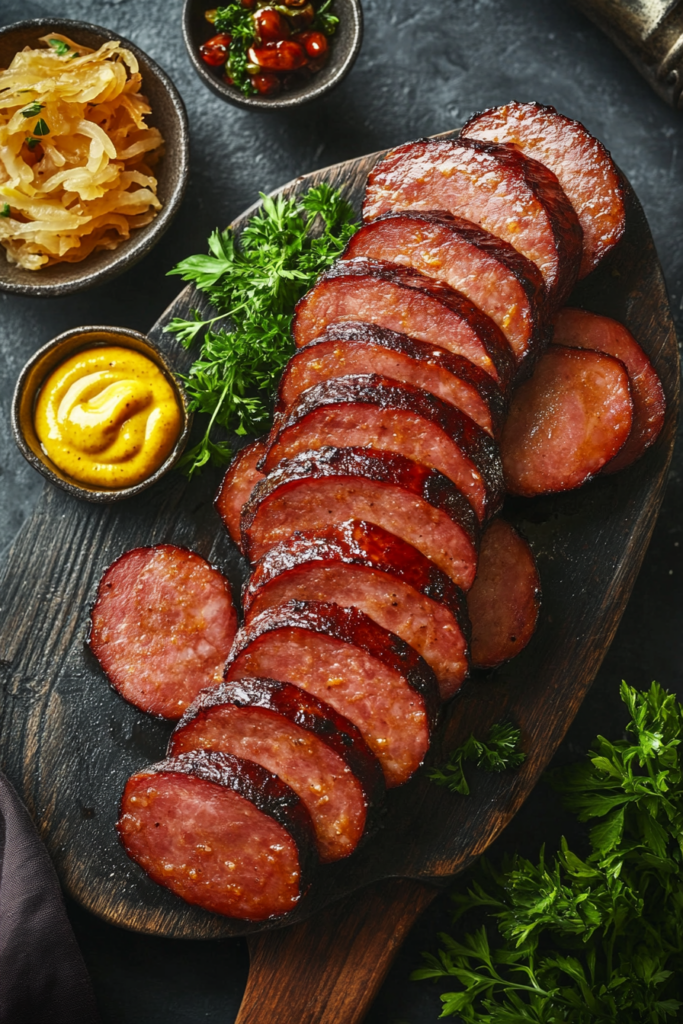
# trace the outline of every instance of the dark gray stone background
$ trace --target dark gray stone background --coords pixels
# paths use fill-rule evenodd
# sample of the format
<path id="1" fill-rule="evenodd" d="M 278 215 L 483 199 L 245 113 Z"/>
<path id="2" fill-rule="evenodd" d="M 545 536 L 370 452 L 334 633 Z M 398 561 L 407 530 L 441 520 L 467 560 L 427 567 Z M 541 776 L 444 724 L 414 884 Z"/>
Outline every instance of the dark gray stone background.
<path id="1" fill-rule="evenodd" d="M 609 148 L 639 194 L 653 231 L 678 321 L 683 307 L 681 115 L 667 109 L 608 40 L 563 0 L 365 0 L 366 33 L 362 53 L 348 80 L 331 96 L 301 110 L 272 114 L 247 113 L 230 107 L 209 93 L 192 72 L 181 38 L 181 0 L 67 0 L 41 3 L 24 0 L 0 0 L 0 23 L 48 15 L 87 20 L 118 30 L 145 50 L 172 75 L 187 105 L 192 133 L 192 173 L 181 214 L 155 251 L 127 274 L 103 288 L 61 299 L 39 300 L 0 294 L 1 408 L 0 429 L 0 556 L 32 509 L 43 483 L 15 450 L 9 434 L 9 403 L 19 369 L 35 349 L 66 328 L 98 322 L 147 330 L 180 288 L 178 280 L 164 275 L 181 257 L 204 250 L 209 230 L 226 224 L 256 199 L 258 190 L 268 191 L 299 174 L 414 138 L 457 127 L 474 111 L 512 99 L 538 100 L 584 122 Z M 103 1020 L 110 1024 L 187 1024 L 234 1021 L 249 967 L 242 940 L 207 943 L 177 942 L 133 934 L 105 925 L 75 906 L 68 908 L 95 986 Z M 557 757 L 559 763 L 581 757 L 597 732 L 618 735 L 623 719 L 616 688 L 621 677 L 641 687 L 654 678 L 683 695 L 683 563 L 681 559 L 681 450 L 679 446 L 662 515 L 623 623 L 593 688 Z M 447 901 L 443 897 L 424 917 L 409 938 L 367 1018 L 373 1024 L 428 1024 L 440 1014 L 439 987 L 407 980 L 423 949 L 434 947 L 437 930 L 447 927 Z M 530 856 L 572 827 L 542 783 L 493 850 L 518 849 Z"/>

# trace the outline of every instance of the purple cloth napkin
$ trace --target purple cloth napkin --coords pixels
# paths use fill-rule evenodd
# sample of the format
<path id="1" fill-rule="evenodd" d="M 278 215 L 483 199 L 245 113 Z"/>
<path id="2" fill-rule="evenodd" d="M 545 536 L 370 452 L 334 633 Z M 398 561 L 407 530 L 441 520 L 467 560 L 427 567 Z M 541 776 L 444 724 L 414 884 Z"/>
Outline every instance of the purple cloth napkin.
<path id="1" fill-rule="evenodd" d="M 8 781 L 0 773 L 0 1021 L 4 1024 L 100 1024 L 90 980 L 68 919 L 54 868 L 26 810 Z"/>

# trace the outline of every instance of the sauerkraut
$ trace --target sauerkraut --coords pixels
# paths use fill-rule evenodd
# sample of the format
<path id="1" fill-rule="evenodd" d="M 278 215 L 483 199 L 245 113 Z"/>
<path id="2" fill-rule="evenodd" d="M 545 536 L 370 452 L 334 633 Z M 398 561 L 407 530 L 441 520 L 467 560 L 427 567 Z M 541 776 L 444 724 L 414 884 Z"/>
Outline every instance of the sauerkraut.
<path id="1" fill-rule="evenodd" d="M 45 47 L 18 51 L 8 69 L 0 71 L 0 240 L 10 261 L 33 271 L 61 261 L 78 262 L 97 249 L 115 249 L 135 229 L 150 222 L 161 208 L 152 168 L 162 153 L 163 139 L 157 128 L 148 126 L 144 118 L 152 112 L 147 99 L 140 93 L 141 77 L 136 56 L 113 40 L 93 51 L 56 32 L 42 37 Z"/>

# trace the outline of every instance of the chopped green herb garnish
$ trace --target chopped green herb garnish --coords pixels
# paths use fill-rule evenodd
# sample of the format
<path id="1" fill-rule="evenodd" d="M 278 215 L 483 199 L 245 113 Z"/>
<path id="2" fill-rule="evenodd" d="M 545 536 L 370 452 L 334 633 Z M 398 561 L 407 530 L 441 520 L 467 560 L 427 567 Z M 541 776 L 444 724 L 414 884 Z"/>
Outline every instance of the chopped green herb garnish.
<path id="1" fill-rule="evenodd" d="M 39 103 L 38 101 L 34 101 L 21 111 L 23 117 L 26 118 L 37 116 L 44 107 L 44 104 Z"/>
<path id="2" fill-rule="evenodd" d="M 27 137 L 26 142 L 27 146 L 30 151 L 33 151 L 40 141 L 38 138 Z"/>
<path id="3" fill-rule="evenodd" d="M 10 207 L 8 203 L 4 203 L 0 209 L 0 216 L 5 217 L 10 217 Z"/>
<path id="4" fill-rule="evenodd" d="M 339 18 L 333 14 L 329 13 L 333 0 L 325 0 L 317 10 L 311 28 L 318 30 L 329 36 L 334 34 L 339 23 Z"/>
<path id="5" fill-rule="evenodd" d="M 444 934 L 437 955 L 425 954 L 426 965 L 412 974 L 414 979 L 449 979 L 458 988 L 442 995 L 443 1017 L 454 1016 L 466 1024 L 653 1024 L 681 1019 L 683 980 L 683 705 L 654 682 L 644 693 L 622 684 L 621 695 L 630 715 L 624 739 L 611 742 L 599 736 L 586 762 L 550 775 L 551 780 L 581 821 L 594 823 L 588 837 L 589 854 L 579 858 L 563 839 L 559 853 L 548 857 L 542 848 L 536 864 L 517 855 L 497 869 L 482 860 L 465 890 L 461 884 L 453 894 L 456 922 L 465 914 L 485 915 L 488 922 L 460 940 Z"/>
<path id="6" fill-rule="evenodd" d="M 49 39 L 48 42 L 49 46 L 53 48 L 58 55 L 63 55 L 67 54 L 71 50 L 67 43 L 62 40 L 54 39 Z"/>
<path id="7" fill-rule="evenodd" d="M 242 5 L 241 0 L 217 8 L 214 25 L 218 32 L 230 34 L 231 38 L 225 70 L 226 76 L 232 79 L 232 83 L 245 95 L 252 95 L 256 92 L 247 69 L 248 60 L 246 51 L 255 43 L 255 29 L 253 12 Z"/>
<path id="8" fill-rule="evenodd" d="M 50 130 L 46 122 L 41 118 L 36 122 L 33 131 L 34 135 L 41 137 L 49 134 Z"/>
<path id="9" fill-rule="evenodd" d="M 201 351 L 185 380 L 192 410 L 211 416 L 203 439 L 183 459 L 182 465 L 190 476 L 208 462 L 221 463 L 231 458 L 230 446 L 211 437 L 216 426 L 234 430 L 239 435 L 266 430 L 270 419 L 270 405 L 280 374 L 294 349 L 290 331 L 294 305 L 321 273 L 339 256 L 356 228 L 352 209 L 337 190 L 324 183 L 310 189 L 304 196 L 287 199 L 262 196 L 263 206 L 244 229 L 238 241 L 230 230 L 213 232 L 209 240 L 210 255 L 197 255 L 186 259 L 170 272 L 196 284 L 216 307 L 217 315 L 209 320 L 175 318 L 166 329 L 177 334 L 187 348 L 205 331 Z M 213 325 L 230 317 L 232 329 Z"/>
<path id="10" fill-rule="evenodd" d="M 491 728 L 486 742 L 476 739 L 473 735 L 451 754 L 447 764 L 441 769 L 434 769 L 429 772 L 429 778 L 438 785 L 444 786 L 454 792 L 469 796 L 470 791 L 463 765 L 467 761 L 474 763 L 476 767 L 489 772 L 498 772 L 517 767 L 525 760 L 525 755 L 519 748 L 521 735 L 520 730 L 508 723 L 498 723 Z"/>

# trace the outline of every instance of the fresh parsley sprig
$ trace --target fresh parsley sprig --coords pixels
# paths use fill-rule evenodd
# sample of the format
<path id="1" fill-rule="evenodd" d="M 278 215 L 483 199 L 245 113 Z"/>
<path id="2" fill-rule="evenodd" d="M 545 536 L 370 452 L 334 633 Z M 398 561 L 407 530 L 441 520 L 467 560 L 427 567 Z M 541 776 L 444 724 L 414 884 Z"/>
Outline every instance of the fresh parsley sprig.
<path id="1" fill-rule="evenodd" d="M 499 723 L 492 726 L 486 741 L 477 740 L 473 734 L 450 755 L 448 762 L 443 768 L 432 769 L 427 776 L 438 785 L 444 786 L 452 791 L 466 796 L 471 793 L 465 774 L 464 766 L 466 761 L 474 763 L 476 767 L 489 772 L 500 772 L 518 767 L 525 759 L 525 755 L 519 748 L 521 735 L 519 729 L 508 723 Z"/>
<path id="2" fill-rule="evenodd" d="M 447 978 L 458 983 L 458 988 L 441 996 L 444 1017 L 457 1015 L 461 1021 L 488 1024 L 652 1024 L 680 1018 L 683 994 L 683 786 L 680 746 L 683 735 L 683 705 L 654 682 L 648 691 L 639 692 L 622 683 L 621 696 L 631 715 L 624 739 L 611 742 L 599 736 L 587 762 L 550 777 L 580 821 L 595 821 L 589 836 L 590 854 L 580 859 L 563 839 L 559 853 L 548 858 L 542 849 L 537 863 L 516 856 L 497 869 L 482 860 L 468 888 L 454 891 L 455 921 L 471 912 L 485 913 L 495 928 L 483 926 L 460 941 L 445 934 L 438 954 L 425 954 L 425 966 L 413 973 L 414 979 Z"/>
<path id="3" fill-rule="evenodd" d="M 193 320 L 175 318 L 168 326 L 188 349 L 204 333 L 201 350 L 185 380 L 191 408 L 210 417 L 203 439 L 184 458 L 181 465 L 191 475 L 210 461 L 219 465 L 231 457 L 230 447 L 212 436 L 216 426 L 233 430 L 239 435 L 263 431 L 269 424 L 271 399 L 282 370 L 294 350 L 290 332 L 294 305 L 319 276 L 341 253 L 357 226 L 353 221 L 353 210 L 336 189 L 323 182 L 298 198 L 262 197 L 262 208 L 245 227 L 238 241 L 230 230 L 213 232 L 209 240 L 209 254 L 192 256 L 171 270 L 206 294 L 216 310 L 216 315 L 203 321 L 195 311 Z"/>

